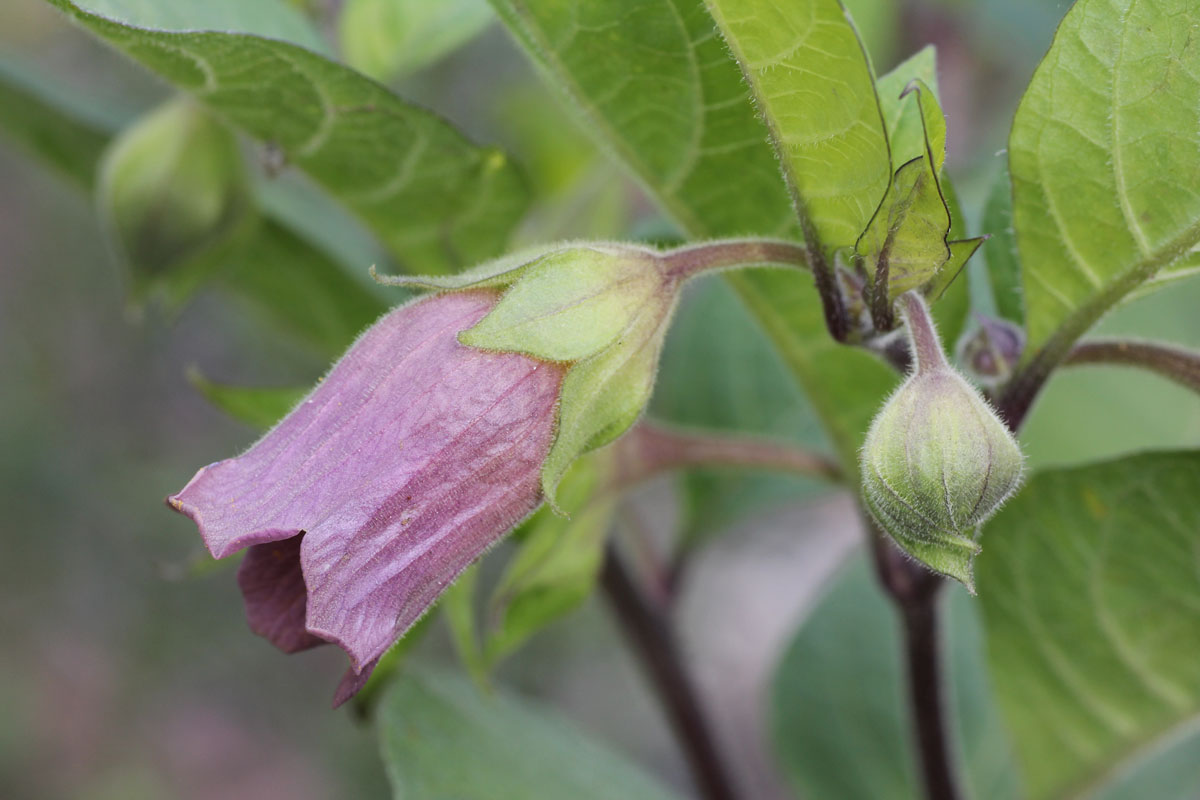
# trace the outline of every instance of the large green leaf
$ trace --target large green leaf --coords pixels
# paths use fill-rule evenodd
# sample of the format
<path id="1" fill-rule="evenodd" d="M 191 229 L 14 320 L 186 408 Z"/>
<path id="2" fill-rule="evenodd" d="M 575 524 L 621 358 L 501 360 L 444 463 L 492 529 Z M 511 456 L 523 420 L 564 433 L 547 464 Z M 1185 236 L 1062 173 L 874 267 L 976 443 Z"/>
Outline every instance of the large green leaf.
<path id="1" fill-rule="evenodd" d="M 867 559 L 859 556 L 839 576 L 791 642 L 775 674 L 772 696 L 771 733 L 784 773 L 805 797 L 845 800 L 917 800 L 922 797 L 917 772 L 901 647 L 895 609 L 879 588 Z M 1018 797 L 1011 750 L 992 700 L 984 667 L 982 634 L 971 597 L 957 588 L 950 595 L 945 623 L 952 717 L 951 729 L 972 796 L 988 800 L 1007 800 Z"/>
<path id="2" fill-rule="evenodd" d="M 1200 713 L 1200 573 L 1196 570 L 1200 543 L 1200 452 L 1151 453 L 1080 468 L 1040 473 L 986 528 L 976 574 L 986 622 L 989 658 L 998 699 L 1015 739 L 1030 798 L 1071 796 L 1102 781 L 1150 744 Z"/>
<path id="3" fill-rule="evenodd" d="M 1047 363 L 1054 363 L 1099 316 L 1142 282 L 1173 266 L 1200 241 L 1200 91 L 1200 8 L 1191 0 L 1079 0 L 1063 20 L 1048 54 L 1036 72 L 1016 114 L 1009 145 L 1013 192 L 1013 215 L 1021 259 L 1030 355 L 1044 349 Z"/>
<path id="4" fill-rule="evenodd" d="M 447 270 L 486 259 L 500 251 L 527 204 L 527 191 L 515 168 L 499 150 L 475 146 L 438 117 L 406 103 L 373 81 L 312 51 L 290 43 L 248 34 L 213 32 L 176 33 L 142 29 L 84 11 L 69 0 L 48 0 L 80 21 L 95 34 L 206 104 L 248 134 L 276 148 L 361 217 L 406 267 L 426 272 Z"/>
<path id="5" fill-rule="evenodd" d="M 750 84 L 775 145 L 807 237 L 816 236 L 824 249 L 853 245 L 871 218 L 890 183 L 892 171 L 888 144 L 870 65 L 854 30 L 838 0 L 796 0 L 783 4 L 760 0 L 708 0 L 709 8 Z"/>
<path id="6" fill-rule="evenodd" d="M 713 32 L 713 22 L 699 0 L 611 0 L 566 4 L 546 0 L 492 0 L 495 7 L 553 85 L 582 113 L 586 128 L 623 162 L 691 238 L 753 234 L 784 235 L 797 233 L 785 185 L 738 68 Z M 807 275 L 767 270 L 728 274 L 728 278 L 759 319 L 789 370 L 801 383 L 830 432 L 844 465 L 854 470 L 857 448 L 873 414 L 894 379 L 885 365 L 864 353 L 833 344 L 826 330 L 821 306 Z M 731 175 L 737 178 L 736 197 L 730 186 Z"/>
<path id="7" fill-rule="evenodd" d="M 385 695 L 378 710 L 378 727 L 384 763 L 397 800 L 565 800 L 668 800 L 675 797 L 636 766 L 590 738 L 557 715 L 501 691 L 485 697 L 467 680 L 440 672 L 424 671 L 405 674 Z"/>
<path id="8" fill-rule="evenodd" d="M 795 224 L 775 157 L 766 141 L 767 130 L 755 115 L 740 73 L 728 55 L 701 0 L 594 0 L 584 3 L 564 3 L 551 0 L 491 0 L 494 8 L 565 99 L 583 113 L 585 126 L 634 171 L 670 213 L 693 236 L 750 234 L 783 235 L 795 232 Z M 731 191 L 730 176 L 737 176 L 736 201 Z"/>

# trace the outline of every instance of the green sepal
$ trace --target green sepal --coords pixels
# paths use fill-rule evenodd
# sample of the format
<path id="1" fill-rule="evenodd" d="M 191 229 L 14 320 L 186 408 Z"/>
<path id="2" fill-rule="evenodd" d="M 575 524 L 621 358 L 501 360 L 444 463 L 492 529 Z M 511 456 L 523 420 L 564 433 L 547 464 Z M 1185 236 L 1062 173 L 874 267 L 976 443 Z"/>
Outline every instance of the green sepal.
<path id="1" fill-rule="evenodd" d="M 973 563 L 981 548 L 975 540 L 961 532 L 939 531 L 936 540 L 912 535 L 904 525 L 891 520 L 870 493 L 864 493 L 863 500 L 875 520 L 903 551 L 935 572 L 957 580 L 972 594 L 976 594 L 973 570 Z"/>
<path id="2" fill-rule="evenodd" d="M 916 79 L 931 88 L 931 95 L 936 101 L 937 93 L 936 62 L 936 48 L 930 44 L 914 54 L 877 80 L 876 84 L 882 113 L 889 140 L 894 169 L 925 153 L 924 108 L 917 98 L 910 96 L 909 88 Z M 945 127 L 943 122 L 942 129 L 942 151 L 944 154 L 944 139 Z M 938 148 L 931 148 L 936 153 Z"/>
<path id="3" fill-rule="evenodd" d="M 521 269 L 521 275 L 487 316 L 458 337 L 463 344 L 489 350 L 523 353 L 539 359 L 557 362 L 575 362 L 593 356 L 614 342 L 657 297 L 669 289 L 655 255 L 635 250 L 616 252 L 588 247 L 554 252 Z"/>

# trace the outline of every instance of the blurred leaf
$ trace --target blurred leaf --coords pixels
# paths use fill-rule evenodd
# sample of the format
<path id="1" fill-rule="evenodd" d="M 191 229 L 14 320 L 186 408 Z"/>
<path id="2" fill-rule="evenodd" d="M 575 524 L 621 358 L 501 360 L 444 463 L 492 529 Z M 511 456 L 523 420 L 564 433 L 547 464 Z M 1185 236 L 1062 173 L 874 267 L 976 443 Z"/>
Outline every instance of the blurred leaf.
<path id="1" fill-rule="evenodd" d="M 478 689 L 490 693 L 490 677 L 487 663 L 481 646 L 480 637 L 477 592 L 480 564 L 476 562 L 463 571 L 455 581 L 441 596 L 440 603 L 460 662 Z"/>
<path id="2" fill-rule="evenodd" d="M 924 796 L 917 781 L 915 744 L 912 740 L 897 615 L 877 585 L 866 557 L 858 557 L 839 576 L 798 632 L 777 669 L 773 685 L 771 730 L 777 754 L 794 788 L 805 796 L 843 800 L 917 800 Z M 951 591 L 945 627 L 954 716 L 951 725 L 959 736 L 961 756 L 972 796 L 994 800 L 1014 800 L 1018 796 L 1010 748 L 988 690 L 979 625 L 971 600 L 962 590 Z"/>
<path id="3" fill-rule="evenodd" d="M 566 102 L 580 110 L 586 127 L 635 174 L 683 231 L 693 238 L 755 234 L 797 236 L 794 215 L 762 122 L 757 117 L 738 68 L 712 30 L 712 20 L 699 0 L 657 0 L 647 3 L 617 0 L 565 6 L 550 0 L 492 0 L 496 10 Z M 726 275 L 764 327 L 790 372 L 799 380 L 827 427 L 842 463 L 854 471 L 862 435 L 894 379 L 888 368 L 869 354 L 834 344 L 826 331 L 822 309 L 808 276 L 793 272 L 758 270 Z M 738 176 L 737 200 L 731 198 L 728 178 Z"/>
<path id="4" fill-rule="evenodd" d="M 338 356 L 372 323 L 386 310 L 387 304 L 350 276 L 316 246 L 305 241 L 282 224 L 267 219 L 251 239 L 230 256 L 228 265 L 218 276 L 218 280 L 270 323 L 327 356 Z M 407 294 L 393 290 L 396 302 L 402 302 Z"/>
<path id="5" fill-rule="evenodd" d="M 341 11 L 338 24 L 338 34 L 344 59 L 350 66 L 377 80 L 389 81 L 428 66 L 464 44 L 484 30 L 494 17 L 485 0 L 347 0 Z"/>
<path id="6" fill-rule="evenodd" d="M 98 212 L 110 244 L 128 271 L 131 299 L 140 306 L 153 294 L 164 294 L 169 307 L 178 308 L 217 269 L 237 240 L 251 236 L 257 217 L 248 172 L 235 136 L 205 110 L 187 99 L 175 98 L 137 120 L 113 140 L 101 160 L 96 195 Z"/>
<path id="7" fill-rule="evenodd" d="M 84 11 L 138 27 L 175 32 L 214 31 L 233 31 L 286 41 L 325 55 L 331 55 L 324 40 L 305 15 L 281 0 L 205 0 L 201 3 L 184 0 L 76 0 L 75 5 Z"/>
<path id="8" fill-rule="evenodd" d="M 438 117 L 407 104 L 373 81 L 308 50 L 285 42 L 250 35 L 212 32 L 166 33 L 132 27 L 85 12 L 68 0 L 49 0 L 105 40 L 197 98 L 251 136 L 278 147 L 287 158 L 361 216 L 405 266 L 426 272 L 443 271 L 483 260 L 501 250 L 527 205 L 527 191 L 516 169 L 499 150 L 476 147 Z"/>
<path id="9" fill-rule="evenodd" d="M 986 201 L 982 224 L 985 233 L 992 234 L 984 248 L 990 290 L 998 317 L 1023 325 L 1025 317 L 1022 290 L 1021 265 L 1013 223 L 1011 183 L 1007 169 L 1003 169 L 996 177 Z"/>
<path id="10" fill-rule="evenodd" d="M 487 665 L 491 668 L 518 648 L 535 633 L 578 608 L 590 595 L 595 587 L 617 497 L 610 491 L 603 491 L 612 471 L 612 450 L 595 451 L 577 460 L 560 485 L 557 500 L 567 516 L 557 514 L 545 506 L 522 526 L 519 548 L 493 591 L 488 610 L 484 652 Z"/>
<path id="11" fill-rule="evenodd" d="M 562 718 L 529 702 L 503 692 L 484 697 L 467 680 L 444 673 L 423 672 L 406 675 L 387 692 L 379 709 L 378 726 L 384 763 L 397 800 L 447 800 L 566 800 L 666 800 L 674 796 L 630 762 L 592 740 Z"/>
<path id="12" fill-rule="evenodd" d="M 1021 258 L 1029 345 L 1026 357 L 1049 346 L 1051 362 L 1116 302 L 1147 279 L 1171 265 L 1200 242 L 1200 137 L 1196 136 L 1200 103 L 1200 38 L 1193 36 L 1200 13 L 1188 0 L 1079 0 L 1066 16 L 1044 61 L 1038 68 L 1016 114 L 1009 145 L 1013 192 L 1013 215 Z"/>
<path id="13" fill-rule="evenodd" d="M 843 4 L 852 17 L 854 24 L 873 63 L 885 66 L 893 63 L 903 27 L 900 18 L 900 5 L 892 0 L 844 0 Z"/>
<path id="14" fill-rule="evenodd" d="M 1035 800 L 1081 793 L 1100 784 L 1151 743 L 1200 714 L 1200 660 L 1195 657 L 1200 636 L 1200 583 L 1195 557 L 1200 548 L 1200 452 L 1149 453 L 1080 468 L 1039 473 L 986 528 L 976 574 L 986 623 L 989 658 L 999 701 L 1017 746 L 1029 796 Z"/>
<path id="15" fill-rule="evenodd" d="M 101 120 L 64 98 L 62 92 L 19 64 L 0 59 L 0 130 L 35 158 L 52 167 L 81 188 L 90 191 L 96 178 L 96 167 L 118 123 L 114 120 Z"/>
<path id="16" fill-rule="evenodd" d="M 815 235 L 826 252 L 855 243 L 888 189 L 892 172 L 888 142 L 868 58 L 838 0 L 797 0 L 783 5 L 766 0 L 709 0 L 709 6 L 717 24 L 747 78 L 780 157 L 784 174 L 796 197 L 797 211 L 807 218 L 805 237 Z"/>
<path id="17" fill-rule="evenodd" d="M 703 280 L 688 289 L 668 335 L 651 407 L 653 417 L 692 428 L 712 428 L 760 434 L 812 447 L 828 447 L 811 407 L 779 356 L 725 280 Z M 682 526 L 684 540 L 696 541 L 751 513 L 761 513 L 780 502 L 795 500 L 820 488 L 812 481 L 791 476 L 759 474 L 743 470 L 691 471 L 681 477 L 684 494 Z"/>
<path id="18" fill-rule="evenodd" d="M 267 430 L 292 410 L 309 391 L 312 387 L 244 387 L 218 383 L 210 380 L 195 368 L 188 371 L 189 382 L 212 404 L 235 419 L 260 430 Z"/>

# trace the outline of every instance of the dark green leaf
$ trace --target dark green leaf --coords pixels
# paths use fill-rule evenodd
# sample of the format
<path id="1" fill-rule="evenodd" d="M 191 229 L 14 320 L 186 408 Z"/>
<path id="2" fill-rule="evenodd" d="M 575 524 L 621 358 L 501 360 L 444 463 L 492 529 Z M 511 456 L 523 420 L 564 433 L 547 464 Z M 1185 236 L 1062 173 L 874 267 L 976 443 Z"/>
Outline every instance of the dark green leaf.
<path id="1" fill-rule="evenodd" d="M 918 800 L 921 796 L 916 769 L 916 753 L 912 742 L 897 614 L 877 585 L 868 561 L 860 556 L 839 577 L 794 638 L 776 672 L 773 689 L 771 726 L 775 748 L 790 780 L 803 796 L 844 800 Z M 993 800 L 1011 800 L 1018 795 L 1008 742 L 990 698 L 984 667 L 982 642 L 971 599 L 963 591 L 952 590 L 945 627 L 951 676 L 952 724 L 973 796 Z"/>
<path id="2" fill-rule="evenodd" d="M 1146 454 L 1086 467 L 1040 473 L 986 528 L 976 574 L 986 622 L 989 658 L 998 699 L 1016 741 L 1029 795 L 1033 799 L 1075 795 L 1098 785 L 1142 750 L 1200 713 L 1200 661 L 1195 654 L 1200 638 L 1200 578 L 1195 565 L 1200 546 L 1200 452 Z"/>
<path id="3" fill-rule="evenodd" d="M 635 765 L 588 737 L 557 715 L 501 691 L 485 697 L 467 681 L 441 671 L 405 674 L 385 695 L 377 717 L 383 760 L 396 800 L 614 800 L 667 800 L 674 797 Z"/>
<path id="4" fill-rule="evenodd" d="M 404 265 L 424 272 L 443 271 L 484 260 L 500 251 L 527 204 L 527 192 L 515 168 L 499 150 L 476 147 L 438 117 L 405 103 L 376 83 L 313 52 L 293 44 L 252 35 L 213 32 L 167 33 L 128 26 L 84 11 L 68 0 L 48 0 L 80 21 L 94 33 L 198 99 L 249 135 L 278 147 L 288 159 L 361 216 Z"/>
<path id="5" fill-rule="evenodd" d="M 1200 12 L 1189 0 L 1079 0 L 1063 20 L 1047 57 L 1038 68 L 1016 114 L 1009 146 L 1013 191 L 1013 214 L 1022 264 L 1029 355 L 1048 348 L 1050 363 L 1061 357 L 1072 342 L 1127 293 L 1184 257 L 1200 240 L 1200 136 L 1200 37 L 1194 36 Z"/>
<path id="6" fill-rule="evenodd" d="M 709 8 L 749 82 L 776 148 L 800 215 L 806 219 L 805 236 L 816 236 L 827 251 L 854 244 L 887 190 L 892 172 L 888 144 L 870 65 L 856 34 L 838 0 L 794 0 L 783 5 L 765 0 L 708 0 Z"/>

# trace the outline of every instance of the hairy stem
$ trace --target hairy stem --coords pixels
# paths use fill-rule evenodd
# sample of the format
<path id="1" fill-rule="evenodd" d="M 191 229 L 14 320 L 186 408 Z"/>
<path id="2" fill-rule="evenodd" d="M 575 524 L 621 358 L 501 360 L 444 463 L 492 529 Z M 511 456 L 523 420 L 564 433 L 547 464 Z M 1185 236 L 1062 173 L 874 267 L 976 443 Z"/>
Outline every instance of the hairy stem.
<path id="1" fill-rule="evenodd" d="M 667 273 L 681 279 L 686 279 L 702 272 L 734 268 L 755 266 L 764 267 L 804 268 L 808 266 L 807 252 L 803 245 L 783 240 L 751 238 L 740 239 L 717 240 L 682 247 L 669 251 L 662 256 Z"/>
<path id="2" fill-rule="evenodd" d="M 733 800 L 737 797 L 732 779 L 692 680 L 684 665 L 670 622 L 664 612 L 649 601 L 628 570 L 612 542 L 607 545 L 601 575 L 601 583 L 625 636 L 638 655 L 654 686 L 691 769 L 700 795 L 707 800 Z"/>
<path id="3" fill-rule="evenodd" d="M 1200 352 L 1176 346 L 1146 341 L 1109 339 L 1096 339 L 1076 344 L 1064 361 L 1064 365 L 1110 364 L 1136 367 L 1148 370 L 1194 391 L 1200 392 Z"/>
<path id="4" fill-rule="evenodd" d="M 732 467 L 761 469 L 802 475 L 839 482 L 844 477 L 839 466 L 830 457 L 794 446 L 752 437 L 670 429 L 649 423 L 640 423 L 616 444 L 618 465 L 614 488 L 623 489 L 668 471 L 688 468 L 711 467 Z"/>

